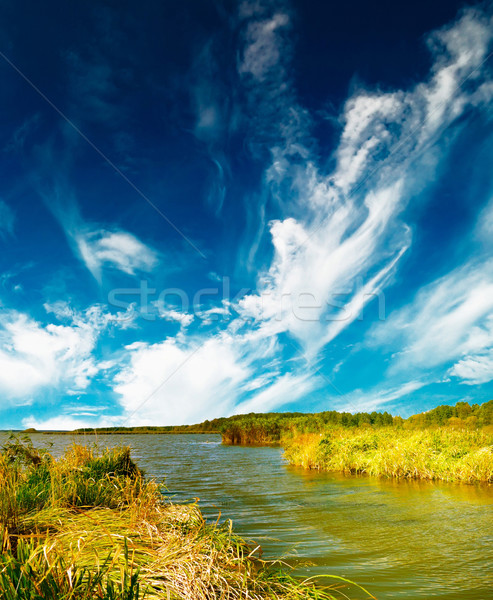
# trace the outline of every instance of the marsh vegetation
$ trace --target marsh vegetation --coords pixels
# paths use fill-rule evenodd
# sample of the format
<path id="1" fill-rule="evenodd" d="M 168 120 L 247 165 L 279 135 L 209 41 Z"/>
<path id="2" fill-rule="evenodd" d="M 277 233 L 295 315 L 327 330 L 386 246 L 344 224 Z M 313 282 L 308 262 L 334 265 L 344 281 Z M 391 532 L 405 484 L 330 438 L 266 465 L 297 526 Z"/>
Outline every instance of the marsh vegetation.
<path id="1" fill-rule="evenodd" d="M 409 431 L 401 429 L 384 428 L 377 430 L 367 430 L 335 429 L 323 434 L 299 434 L 285 440 L 285 457 L 291 464 L 313 469 L 399 478 L 449 481 L 466 483 L 493 482 L 493 435 L 480 431 L 456 430 L 444 427 L 431 430 L 419 430 Z"/>
<path id="2" fill-rule="evenodd" d="M 199 600 L 220 599 L 279 599 L 314 598 L 325 599 L 347 597 L 349 581 L 331 577 L 330 585 L 316 586 L 313 581 L 301 581 L 291 577 L 281 562 L 260 560 L 259 548 L 251 547 L 233 532 L 231 524 L 207 523 L 196 504 L 178 505 L 170 502 L 159 484 L 147 479 L 132 459 L 128 446 L 99 451 L 94 447 L 72 445 L 56 460 L 49 451 L 36 449 L 29 439 L 11 438 L 0 451 L 0 530 L 2 549 L 0 556 L 0 588 L 5 600 L 64 599 L 138 600 L 148 598 Z"/>
<path id="3" fill-rule="evenodd" d="M 464 483 L 493 482 L 493 401 L 470 407 L 465 401 L 452 406 L 440 406 L 430 411 L 412 416 L 405 420 L 386 413 L 338 413 L 334 411 L 312 414 L 287 414 L 243 415 L 232 419 L 223 426 L 222 437 L 224 444 L 279 444 L 285 448 L 285 457 L 291 464 L 311 469 L 402 478 L 464 482 Z"/>

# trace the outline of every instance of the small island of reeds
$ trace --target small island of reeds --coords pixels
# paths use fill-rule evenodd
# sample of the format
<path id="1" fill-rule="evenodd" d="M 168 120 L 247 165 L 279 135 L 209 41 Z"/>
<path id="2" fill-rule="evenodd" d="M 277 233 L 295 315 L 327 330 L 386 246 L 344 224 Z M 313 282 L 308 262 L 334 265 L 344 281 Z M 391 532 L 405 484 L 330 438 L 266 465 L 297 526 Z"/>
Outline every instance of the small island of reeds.
<path id="1" fill-rule="evenodd" d="M 339 413 L 335 411 L 311 414 L 291 413 L 250 414 L 233 417 L 222 428 L 223 444 L 281 445 L 290 464 L 310 469 L 399 478 L 433 480 L 467 483 L 493 483 L 493 400 L 479 405 L 472 406 L 462 401 L 453 406 L 442 406 L 404 419 L 385 413 Z"/>
<path id="2" fill-rule="evenodd" d="M 348 597 L 350 586 L 361 595 L 365 591 L 344 579 L 329 578 L 330 585 L 298 580 L 290 575 L 281 562 L 260 560 L 258 547 L 252 547 L 234 533 L 230 524 L 207 523 L 196 504 L 180 505 L 171 503 L 158 483 L 147 479 L 132 459 L 128 446 L 99 451 L 94 447 L 73 445 L 57 460 L 49 451 L 36 449 L 29 439 L 11 437 L 0 451 L 0 531 L 2 547 L 0 555 L 0 588 L 3 600 L 138 600 L 149 598 L 168 600 L 261 599 L 331 599 Z"/>

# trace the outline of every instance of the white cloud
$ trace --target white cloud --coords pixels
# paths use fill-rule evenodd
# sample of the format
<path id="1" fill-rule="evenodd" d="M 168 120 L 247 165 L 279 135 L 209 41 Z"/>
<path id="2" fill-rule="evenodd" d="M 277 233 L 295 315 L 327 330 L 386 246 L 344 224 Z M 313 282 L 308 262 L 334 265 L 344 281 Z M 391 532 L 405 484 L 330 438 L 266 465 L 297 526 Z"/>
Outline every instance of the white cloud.
<path id="1" fill-rule="evenodd" d="M 229 320 L 231 316 L 231 310 L 229 301 L 223 299 L 222 306 L 214 306 L 208 309 L 202 310 L 198 307 L 197 317 L 200 319 L 202 325 L 208 325 L 222 320 L 225 321 Z"/>
<path id="2" fill-rule="evenodd" d="M 158 318 L 179 323 L 182 329 L 186 328 L 195 320 L 195 314 L 181 310 L 171 305 L 168 305 L 163 298 L 160 298 L 156 301 L 150 301 L 150 310 L 145 309 L 147 318 Z M 183 301 L 182 309 L 184 304 L 188 305 L 188 302 Z"/>
<path id="3" fill-rule="evenodd" d="M 303 374 L 295 374 L 287 373 L 278 377 L 274 382 L 260 391 L 251 398 L 240 403 L 234 408 L 234 414 L 243 414 L 251 412 L 268 412 L 293 402 L 307 395 L 317 387 L 321 386 L 323 382 L 319 379 L 312 377 L 312 374 L 307 372 Z"/>
<path id="4" fill-rule="evenodd" d="M 192 323 L 194 319 L 194 315 L 187 313 L 181 312 L 177 310 L 173 309 L 160 309 L 159 312 L 160 317 L 166 320 L 176 321 L 183 327 L 187 327 Z"/>
<path id="5" fill-rule="evenodd" d="M 65 381 L 67 385 L 79 390 L 86 388 L 90 379 L 99 371 L 91 355 L 95 342 L 95 337 L 91 327 L 66 326 L 50 324 L 44 327 L 23 314 L 12 312 L 7 315 L 3 314 L 0 336 L 3 348 L 0 352 L 0 389 L 7 398 L 22 398 L 32 394 L 41 387 L 58 385 L 61 381 Z"/>
<path id="6" fill-rule="evenodd" d="M 449 371 L 449 375 L 454 376 L 462 380 L 463 383 L 470 385 L 479 385 L 493 380 L 493 347 L 484 353 L 467 356 L 456 363 Z M 489 342 L 493 344 L 493 335 Z"/>
<path id="7" fill-rule="evenodd" d="M 95 304 L 88 307 L 85 311 L 81 312 L 74 309 L 65 301 L 58 301 L 54 303 L 45 303 L 44 308 L 48 314 L 52 313 L 59 321 L 68 321 L 74 325 L 83 327 L 90 326 L 96 332 L 100 332 L 108 327 L 113 326 L 123 330 L 134 327 L 139 314 L 135 308 L 134 303 L 130 304 L 124 312 L 118 312 L 114 313 L 108 312 L 101 304 Z"/>
<path id="8" fill-rule="evenodd" d="M 137 343 L 127 347 L 131 362 L 115 378 L 116 384 L 113 390 L 121 395 L 121 403 L 130 418 L 129 425 L 134 422 L 175 424 L 196 422 L 214 416 L 219 416 L 230 411 L 239 385 L 249 377 L 250 369 L 242 363 L 239 349 L 233 338 L 226 335 L 208 339 L 200 345 L 182 345 L 173 340 L 167 340 L 157 344 Z"/>
<path id="9" fill-rule="evenodd" d="M 67 304 L 60 302 L 52 306 L 46 305 L 47 312 L 55 314 L 59 321 L 65 321 L 69 324 L 41 324 L 22 312 L 4 309 L 0 314 L 0 393 L 7 403 L 19 403 L 44 388 L 56 389 L 62 385 L 65 394 L 74 394 L 85 390 L 96 375 L 113 364 L 106 362 L 98 363 L 94 356 L 94 351 L 101 332 L 111 325 L 125 328 L 127 324 L 125 312 L 110 316 L 98 305 L 92 306 L 81 314 L 72 310 Z"/>
<path id="10" fill-rule="evenodd" d="M 49 188 L 49 193 L 44 189 L 39 190 L 48 207 L 60 224 L 75 255 L 79 257 L 97 281 L 101 283 L 102 273 L 104 268 L 116 269 L 133 276 L 137 272 L 150 272 L 159 264 L 159 257 L 157 252 L 144 243 L 131 233 L 121 229 L 106 229 L 85 221 L 81 214 L 76 198 L 71 188 L 64 178 L 60 176 Z M 49 162 L 50 172 L 54 167 Z"/>
<path id="11" fill-rule="evenodd" d="M 385 409 L 387 405 L 418 390 L 428 384 L 422 381 L 415 380 L 387 389 L 382 388 L 370 390 L 366 392 L 358 390 L 344 397 L 343 401 L 336 410 L 354 413 L 359 412 L 370 412 Z"/>
<path id="12" fill-rule="evenodd" d="M 410 229 L 398 219 L 409 199 L 435 177 L 440 166 L 437 156 L 446 161 L 448 147 L 440 143 L 441 135 L 470 105 L 485 107 L 492 101 L 493 90 L 487 87 L 489 72 L 481 67 L 493 37 L 490 19 L 475 11 L 468 11 L 458 22 L 434 35 L 432 40 L 441 47 L 434 51 L 434 61 L 429 80 L 407 91 L 396 91 L 387 93 L 360 91 L 347 101 L 342 119 L 343 128 L 336 156 L 336 169 L 331 175 L 326 175 L 310 161 L 293 160 L 289 150 L 274 150 L 272 164 L 266 174 L 266 183 L 276 197 L 284 194 L 292 199 L 283 205 L 298 217 L 291 216 L 271 223 L 270 230 L 275 252 L 270 268 L 259 277 L 258 293 L 246 296 L 239 304 L 241 314 L 256 321 L 267 335 L 288 332 L 301 342 L 309 354 L 314 354 L 353 322 L 368 302 L 388 284 L 399 261 L 411 242 Z M 276 29 L 272 24 L 265 34 L 270 41 Z M 260 36 L 263 31 L 255 20 L 254 34 Z M 253 49 L 257 48 L 253 33 L 249 39 Z M 469 75 L 468 86 L 460 87 L 462 80 Z M 277 101 L 293 101 L 292 96 L 284 96 Z M 295 104 L 289 107 L 297 114 L 301 109 Z M 440 144 L 440 152 L 436 155 L 432 147 Z M 259 67 L 257 72 L 264 75 L 268 71 Z"/>
<path id="13" fill-rule="evenodd" d="M 479 385 L 493 380 L 493 310 L 491 310 L 489 315 L 484 319 L 471 328 L 467 342 L 462 353 L 463 357 L 447 372 L 449 376 L 456 377 L 460 379 L 462 383 L 472 385 Z"/>
<path id="14" fill-rule="evenodd" d="M 136 271 L 151 272 L 158 263 L 158 257 L 156 252 L 144 244 L 132 234 L 122 231 L 113 231 L 99 230 L 86 233 L 78 232 L 74 237 L 82 259 L 88 268 L 97 280 L 101 280 L 101 271 L 103 267 L 108 266 L 118 269 L 130 275 L 134 275 Z"/>
<path id="15" fill-rule="evenodd" d="M 25 428 L 34 428 L 38 430 L 70 431 L 81 428 L 90 428 L 103 426 L 100 421 L 96 424 L 94 420 L 81 419 L 70 416 L 58 416 L 45 419 L 40 419 L 33 416 L 30 416 L 23 419 L 22 423 Z"/>
<path id="16" fill-rule="evenodd" d="M 110 416 L 103 416 L 94 414 L 108 407 L 99 407 L 95 409 L 88 407 L 81 406 L 76 410 L 71 411 L 70 414 L 58 415 L 54 417 L 41 418 L 31 415 L 22 419 L 22 423 L 25 428 L 33 427 L 38 430 L 71 431 L 83 428 L 110 427 L 119 425 L 121 421 L 120 417 Z"/>
<path id="17" fill-rule="evenodd" d="M 127 347 L 129 362 L 115 377 L 114 391 L 118 394 L 125 413 L 126 423 L 163 424 L 195 423 L 205 419 L 253 410 L 263 411 L 282 406 L 302 397 L 317 385 L 317 379 L 312 378 L 312 373 L 305 363 L 295 365 L 293 373 L 279 377 L 278 346 L 276 339 L 250 330 L 243 333 L 234 330 L 241 325 L 237 320 L 229 330 L 208 338 L 186 338 L 181 335 L 156 344 L 137 342 Z"/>
<path id="18" fill-rule="evenodd" d="M 411 368 L 428 369 L 460 359 L 449 374 L 473 381 L 486 380 L 487 374 L 488 351 L 493 345 L 493 261 L 478 263 L 471 263 L 457 269 L 420 290 L 411 304 L 392 314 L 385 323 L 378 325 L 372 332 L 371 343 L 382 346 L 402 348 L 395 356 L 391 370 L 393 372 Z"/>
<path id="19" fill-rule="evenodd" d="M 481 212 L 477 220 L 476 231 L 476 236 L 482 241 L 490 245 L 493 241 L 493 197 Z"/>
<path id="20" fill-rule="evenodd" d="M 14 213 L 11 208 L 8 204 L 1 200 L 0 201 L 0 238 L 4 238 L 8 235 L 13 235 L 14 231 L 15 217 Z"/>
<path id="21" fill-rule="evenodd" d="M 282 40 L 279 30 L 289 25 L 289 15 L 282 13 L 276 13 L 271 17 L 264 19 L 254 21 L 249 23 L 245 34 L 246 42 L 242 60 L 239 66 L 239 70 L 240 74 L 250 74 L 256 79 L 261 81 L 265 79 L 271 69 L 278 67 L 280 62 L 282 51 L 283 53 Z"/>

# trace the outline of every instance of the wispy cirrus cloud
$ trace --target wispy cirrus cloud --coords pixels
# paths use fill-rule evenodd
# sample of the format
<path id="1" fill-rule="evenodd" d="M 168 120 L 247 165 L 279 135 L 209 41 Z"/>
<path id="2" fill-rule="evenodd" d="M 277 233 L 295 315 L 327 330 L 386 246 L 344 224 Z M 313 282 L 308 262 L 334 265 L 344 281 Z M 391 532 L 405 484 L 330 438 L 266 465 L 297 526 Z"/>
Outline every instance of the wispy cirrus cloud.
<path id="1" fill-rule="evenodd" d="M 365 391 L 359 390 L 355 390 L 349 394 L 335 400 L 335 405 L 339 411 L 352 412 L 371 412 L 377 410 L 392 410 L 395 401 L 411 395 L 415 392 L 426 386 L 427 382 L 419 380 L 412 380 L 393 387 L 388 387 L 380 386 L 376 388 Z"/>
<path id="2" fill-rule="evenodd" d="M 74 237 L 81 257 L 87 267 L 96 279 L 100 282 L 103 267 L 111 267 L 133 276 L 137 271 L 146 272 L 151 272 L 159 262 L 157 253 L 133 235 L 124 231 L 109 231 L 100 229 L 92 231 L 75 233 Z"/>
<path id="3" fill-rule="evenodd" d="M 430 46 L 434 59 L 429 78 L 407 91 L 383 92 L 360 90 L 346 102 L 341 120 L 343 126 L 339 145 L 334 154 L 336 170 L 326 174 L 306 147 L 294 159 L 291 148 L 279 146 L 272 150 L 273 161 L 266 171 L 265 184 L 272 195 L 285 197 L 285 211 L 293 215 L 270 223 L 270 232 L 274 250 L 274 257 L 268 271 L 260 275 L 257 294 L 247 296 L 239 303 L 244 315 L 254 318 L 264 330 L 273 333 L 288 332 L 303 343 L 308 353 L 315 353 L 353 322 L 368 301 L 377 295 L 391 279 L 399 260 L 411 243 L 411 229 L 399 219 L 410 197 L 432 183 L 442 164 L 446 163 L 452 141 L 442 142 L 442 134 L 469 108 L 483 109 L 489 106 L 493 97 L 493 85 L 489 68 L 484 62 L 492 42 L 491 17 L 470 9 L 457 22 L 430 36 Z M 251 56 L 247 62 L 258 76 L 258 94 L 263 88 L 267 98 L 271 97 L 270 86 L 285 71 L 282 62 L 276 72 L 274 58 L 279 54 L 272 51 L 265 67 L 257 66 Z M 266 47 L 275 47 L 278 26 L 262 19 L 262 28 L 256 23 L 248 40 L 252 56 L 264 46 L 256 38 L 266 36 Z M 289 104 L 282 107 L 280 115 L 303 112 L 290 94 L 281 100 L 289 99 Z M 340 306 L 339 314 L 333 315 L 333 306 Z M 304 296 L 305 307 L 300 309 L 299 302 Z M 356 278 L 361 278 L 362 284 L 356 289 Z M 297 148 L 302 148 L 300 139 L 298 134 Z M 467 79 L 468 86 L 460 85 Z"/>
<path id="4" fill-rule="evenodd" d="M 392 176 L 392 171 L 397 168 L 402 172 L 408 171 L 428 150 L 427 160 L 421 163 L 421 176 L 430 176 L 422 170 L 426 165 L 433 172 L 437 167 L 437 163 L 446 159 L 444 144 L 440 146 L 441 153 L 437 156 L 431 151 L 433 144 L 439 143 L 442 133 L 469 108 L 488 106 L 493 94 L 493 83 L 489 66 L 486 60 L 492 44 L 492 17 L 475 9 L 466 10 L 458 21 L 430 35 L 427 41 L 433 60 L 429 79 L 416 85 L 409 91 L 400 90 L 384 93 L 362 90 L 347 101 L 343 117 L 344 127 L 339 147 L 336 153 L 337 166 L 333 181 L 344 194 L 353 194 L 361 188 L 378 185 L 379 181 Z"/>
<path id="5" fill-rule="evenodd" d="M 265 81 L 274 70 L 276 78 L 281 76 L 285 73 L 279 73 L 284 59 L 285 45 L 282 40 L 282 33 L 290 25 L 290 16 L 285 12 L 275 12 L 271 15 L 264 16 L 262 9 L 257 5 L 258 12 L 250 6 L 250 11 L 244 3 L 240 9 L 240 15 L 249 19 L 244 36 L 245 44 L 243 55 L 238 68 L 240 74 L 244 75 L 249 74 L 256 80 L 260 82 Z M 252 19 L 253 15 L 258 18 Z"/>
<path id="6" fill-rule="evenodd" d="M 19 152 L 23 151 L 29 136 L 39 127 L 41 119 L 39 113 L 36 113 L 25 119 L 13 132 L 10 138 L 7 142 L 4 148 L 4 152 Z"/>
<path id="7" fill-rule="evenodd" d="M 341 107 L 340 136 L 331 156 L 320 156 L 314 133 L 317 116 L 305 109 L 297 95 L 291 60 L 296 49 L 290 39 L 297 19 L 287 2 L 242 2 L 231 26 L 231 38 L 239 42 L 230 54 L 235 57 L 234 88 L 228 96 L 214 82 L 222 71 L 209 63 L 215 55 L 207 49 L 194 67 L 203 72 L 194 82 L 192 132 L 207 150 L 218 185 L 211 187 L 216 213 L 222 210 L 226 187 L 236 171 L 225 150 L 231 132 L 242 138 L 231 145 L 242 148 L 235 160 L 253 162 L 252 173 L 262 172 L 257 189 L 252 185 L 243 199 L 249 214 L 251 239 L 237 272 L 244 274 L 245 263 L 258 274 L 255 290 L 232 304 L 204 308 L 208 328 L 173 307 L 162 307 L 162 320 L 148 338 L 143 326 L 131 344 L 126 337 L 109 357 L 114 376 L 108 383 L 122 413 L 119 423 L 185 423 L 240 411 L 278 409 L 328 384 L 317 369 L 322 354 L 361 314 L 367 304 L 391 285 L 404 257 L 414 242 L 410 201 L 436 184 L 471 113 L 485 115 L 491 107 L 493 88 L 487 57 L 492 43 L 491 17 L 479 9 L 467 9 L 456 22 L 430 36 L 431 69 L 422 82 L 390 91 L 360 86 Z M 330 403 L 351 410 L 370 410 L 388 407 L 433 381 L 445 377 L 476 384 L 489 378 L 491 351 L 491 263 L 470 260 L 418 291 L 414 301 L 390 315 L 387 322 L 373 331 L 373 348 L 386 349 L 395 356 L 385 381 L 336 397 L 331 389 Z M 12 313 L 2 331 L 6 344 L 0 359 L 18 373 L 25 365 L 37 385 L 22 392 L 3 374 L 3 389 L 19 398 L 62 382 L 70 391 L 83 391 L 106 368 L 96 359 L 98 334 L 111 326 L 104 316 L 92 323 L 88 314 L 78 324 L 67 307 L 59 306 L 52 310 L 58 322 L 47 325 Z M 132 276 L 156 271 L 160 253 L 121 225 L 84 218 L 67 177 L 72 165 L 52 160 L 49 169 L 68 173 L 43 191 L 45 200 L 62 227 L 75 255 L 99 283 L 110 270 Z M 75 65 L 73 90 L 85 89 L 85 67 L 94 67 L 93 81 L 86 81 L 91 97 L 79 106 L 92 106 L 109 119 L 118 85 L 105 63 L 90 59 Z M 75 412 L 49 424 L 74 426 L 94 420 Z M 477 225 L 477 237 L 488 245 L 488 218 Z M 183 325 L 170 336 L 163 320 L 170 320 Z M 228 319 L 209 328 L 220 311 L 227 311 Z M 30 352 L 22 337 L 47 349 Z M 94 329 L 93 338 L 86 333 L 84 322 Z M 72 348 L 80 348 L 76 360 Z"/>
<path id="8" fill-rule="evenodd" d="M 129 275 L 134 275 L 138 272 L 150 273 L 159 263 L 159 256 L 158 252 L 140 240 L 133 234 L 120 228 L 106 228 L 86 220 L 82 216 L 76 197 L 66 178 L 59 176 L 54 184 L 42 190 L 42 195 L 46 204 L 61 226 L 74 253 L 83 263 L 91 273 L 98 283 L 101 283 L 104 270 L 109 268 L 118 270 Z"/>
<path id="9" fill-rule="evenodd" d="M 433 65 L 428 79 L 407 90 L 391 92 L 359 90 L 346 102 L 341 118 L 342 130 L 339 144 L 334 154 L 334 171 L 326 172 L 311 149 L 310 120 L 296 99 L 288 73 L 286 58 L 291 51 L 283 52 L 290 21 L 289 12 L 281 6 L 256 5 L 243 5 L 244 44 L 238 68 L 251 102 L 256 102 L 254 139 L 271 157 L 264 170 L 261 214 L 270 198 L 278 204 L 285 216 L 268 224 L 274 254 L 270 266 L 259 274 L 256 292 L 247 295 L 233 307 L 241 316 L 229 324 L 227 333 L 200 338 L 183 334 L 154 345 L 141 343 L 128 347 L 131 361 L 121 372 L 116 387 L 126 414 L 134 414 L 143 400 L 151 418 L 190 422 L 208 415 L 253 410 L 273 410 L 302 397 L 323 385 L 315 370 L 285 342 L 285 334 L 301 343 L 309 361 L 353 322 L 367 304 L 390 283 L 401 258 L 412 243 L 411 229 L 401 218 L 409 199 L 432 183 L 447 158 L 454 136 L 441 137 L 470 107 L 481 111 L 490 105 L 493 93 L 488 69 L 483 63 L 492 39 L 489 17 L 471 9 L 455 23 L 432 36 Z M 477 297 L 468 298 L 469 289 L 481 293 L 481 275 L 472 269 L 469 281 L 464 281 L 464 273 L 458 273 L 441 289 L 424 291 L 421 306 L 429 305 L 425 312 L 441 307 L 432 329 L 426 316 L 413 320 L 417 306 L 391 316 L 384 328 L 406 335 L 406 320 L 417 325 L 415 338 L 410 329 L 406 343 L 417 367 L 420 360 L 420 343 L 428 348 L 430 361 L 437 341 L 445 354 L 458 338 L 442 337 L 447 330 L 447 298 L 457 297 L 455 286 L 462 281 L 463 305 L 474 313 Z M 427 384 L 411 372 L 366 394 L 356 391 L 333 403 L 350 402 L 350 409 L 369 410 L 388 406 Z M 291 356 L 290 373 L 279 372 L 278 363 L 284 352 Z M 269 368 L 258 369 L 258 349 L 263 346 Z M 475 318 L 465 318 L 460 337 Z M 490 309 L 488 304 L 478 311 L 483 315 Z M 468 85 L 461 88 L 462 80 L 469 76 Z M 256 146 L 254 156 L 261 156 Z"/>
<path id="10" fill-rule="evenodd" d="M 443 372 L 451 364 L 447 374 L 461 379 L 466 383 L 484 383 L 492 378 L 491 353 L 493 349 L 493 264 L 491 260 L 482 261 L 476 260 L 461 266 L 421 289 L 412 302 L 390 316 L 387 320 L 374 328 L 369 341 L 373 345 L 396 349 L 390 369 L 390 374 L 415 370 L 427 372 L 439 366 Z"/>
<path id="11" fill-rule="evenodd" d="M 241 34 L 237 69 L 246 103 L 243 109 L 250 151 L 256 157 L 264 160 L 271 152 L 274 157 L 287 154 L 307 158 L 308 154 L 306 147 L 309 140 L 311 121 L 309 114 L 298 102 L 290 71 L 293 47 L 290 37 L 293 18 L 291 8 L 287 2 L 243 2 L 239 8 L 237 19 Z"/>
<path id="12" fill-rule="evenodd" d="M 491 199 L 480 213 L 478 217 L 476 226 L 475 231 L 476 238 L 484 243 L 489 247 L 493 242 L 493 199 Z"/>

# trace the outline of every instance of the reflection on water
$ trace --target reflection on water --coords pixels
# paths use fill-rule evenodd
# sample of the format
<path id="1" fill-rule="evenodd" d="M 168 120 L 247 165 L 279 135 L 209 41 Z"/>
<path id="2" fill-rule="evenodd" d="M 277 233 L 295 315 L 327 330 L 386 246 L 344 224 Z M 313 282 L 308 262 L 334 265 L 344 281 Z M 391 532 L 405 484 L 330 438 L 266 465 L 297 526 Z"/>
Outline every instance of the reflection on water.
<path id="1" fill-rule="evenodd" d="M 493 486 L 474 486 L 407 481 L 402 482 L 368 477 L 353 477 L 308 471 L 283 464 L 282 450 L 275 448 L 223 447 L 218 436 L 188 435 L 133 435 L 129 436 L 98 436 L 100 445 L 130 444 L 137 461 L 150 477 L 165 478 L 170 495 L 177 501 L 199 499 L 204 514 L 214 520 L 220 512 L 222 519 L 231 518 L 238 533 L 261 544 L 264 550 L 264 557 L 287 557 L 301 575 L 335 574 L 347 577 L 366 587 L 381 600 L 393 598 L 457 600 L 493 600 Z M 74 440 L 70 436 L 32 435 L 35 444 L 53 443 L 53 452 L 59 453 Z M 92 444 L 95 436 L 87 436 L 87 441 Z"/>

